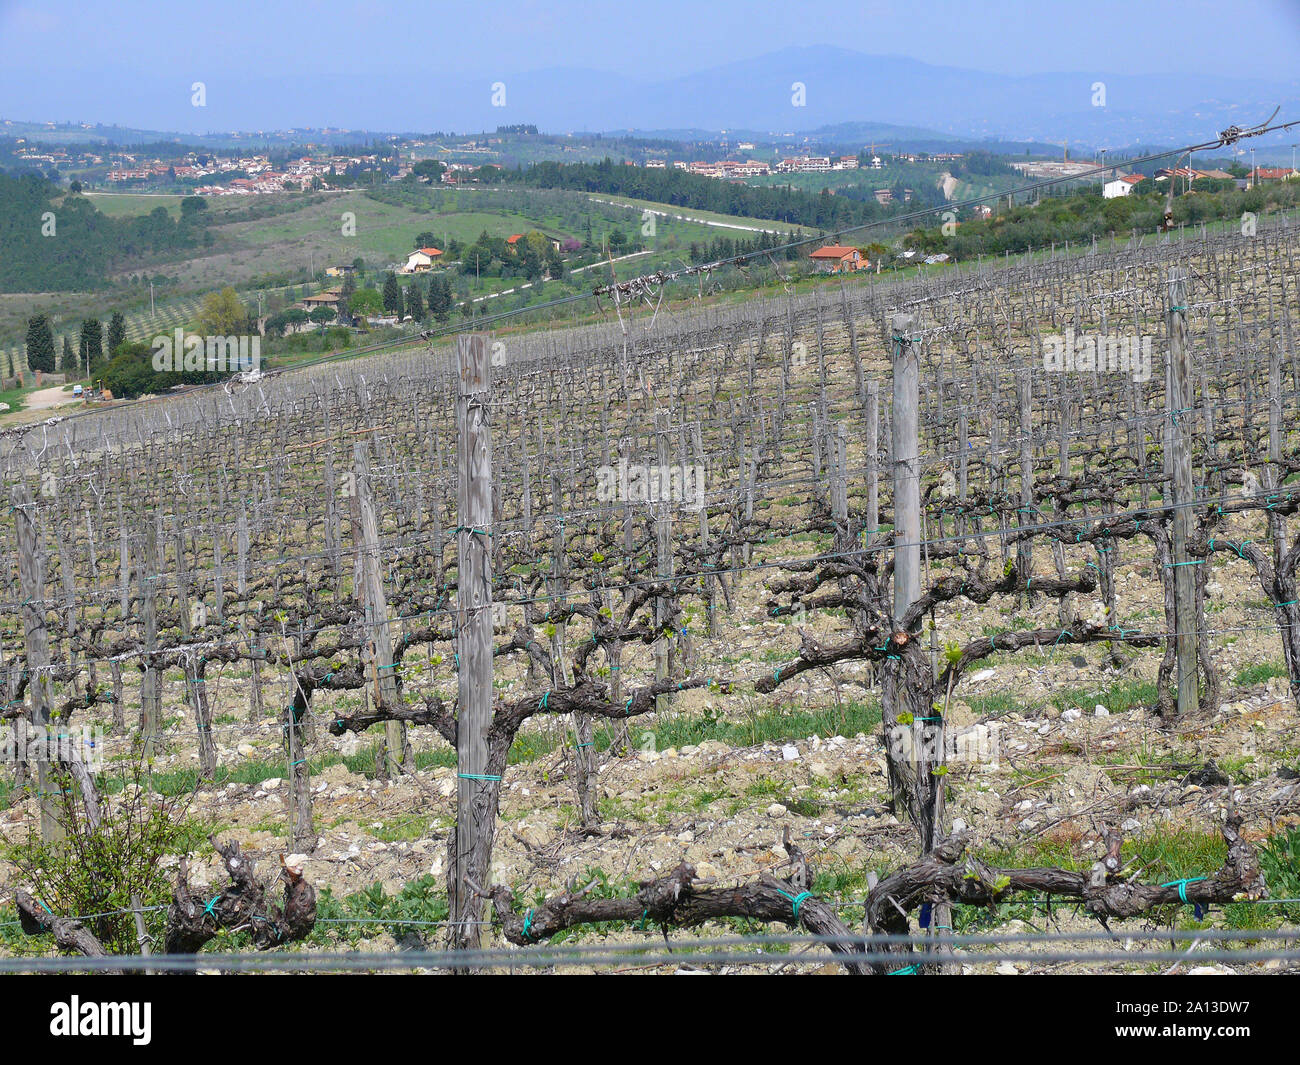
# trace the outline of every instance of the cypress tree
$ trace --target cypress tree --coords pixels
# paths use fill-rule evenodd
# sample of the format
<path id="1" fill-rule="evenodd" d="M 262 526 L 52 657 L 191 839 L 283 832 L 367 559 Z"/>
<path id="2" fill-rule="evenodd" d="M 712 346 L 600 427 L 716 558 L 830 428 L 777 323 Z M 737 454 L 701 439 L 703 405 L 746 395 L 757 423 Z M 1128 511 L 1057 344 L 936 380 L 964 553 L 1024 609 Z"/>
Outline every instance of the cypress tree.
<path id="1" fill-rule="evenodd" d="M 117 347 L 126 340 L 125 322 L 123 314 L 119 312 L 114 312 L 111 317 L 107 337 L 107 355 L 111 358 Z"/>
<path id="2" fill-rule="evenodd" d="M 28 320 L 26 339 L 27 363 L 33 371 L 54 372 L 55 364 L 55 342 L 47 314 L 37 314 Z"/>
<path id="3" fill-rule="evenodd" d="M 403 307 L 401 287 L 394 273 L 390 271 L 386 276 L 382 292 L 383 305 L 386 312 L 395 313 L 400 317 Z"/>

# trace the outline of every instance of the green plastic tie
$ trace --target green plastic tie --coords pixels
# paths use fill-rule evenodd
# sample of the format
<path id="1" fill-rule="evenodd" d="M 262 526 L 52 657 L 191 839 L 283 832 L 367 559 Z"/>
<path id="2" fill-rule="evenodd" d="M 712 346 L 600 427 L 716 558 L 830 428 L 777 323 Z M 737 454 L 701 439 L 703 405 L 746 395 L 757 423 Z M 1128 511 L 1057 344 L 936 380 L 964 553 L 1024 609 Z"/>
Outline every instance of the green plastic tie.
<path id="1" fill-rule="evenodd" d="M 793 896 L 777 888 L 779 894 L 791 901 L 793 909 L 793 916 L 797 922 L 799 918 L 799 911 L 802 904 L 808 898 L 813 897 L 811 892 L 805 891 L 796 896 Z"/>
<path id="2" fill-rule="evenodd" d="M 1188 902 L 1185 889 L 1187 884 L 1192 883 L 1206 881 L 1208 877 L 1198 877 L 1194 878 L 1185 878 L 1159 885 L 1162 887 L 1178 887 L 1180 901 L 1184 903 Z"/>
<path id="3" fill-rule="evenodd" d="M 918 965 L 912 965 L 892 972 L 888 975 L 914 975 L 917 973 Z"/>

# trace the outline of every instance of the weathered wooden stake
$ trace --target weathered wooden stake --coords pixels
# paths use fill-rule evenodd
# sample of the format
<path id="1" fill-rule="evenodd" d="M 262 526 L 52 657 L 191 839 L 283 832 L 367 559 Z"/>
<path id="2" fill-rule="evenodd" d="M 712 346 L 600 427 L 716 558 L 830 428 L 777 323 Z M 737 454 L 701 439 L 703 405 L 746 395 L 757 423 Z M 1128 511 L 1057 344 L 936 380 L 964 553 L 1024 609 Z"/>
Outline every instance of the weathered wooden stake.
<path id="1" fill-rule="evenodd" d="M 392 710 L 399 703 L 387 606 L 380 569 L 378 519 L 369 480 L 367 452 L 364 443 L 354 442 L 351 494 L 349 500 L 352 515 L 354 543 L 358 556 L 361 579 L 361 592 L 366 618 L 365 639 L 367 652 L 365 658 L 370 667 L 369 687 L 376 707 Z M 390 720 L 385 723 L 385 770 L 390 780 L 399 777 L 408 749 L 404 722 Z"/>
<path id="2" fill-rule="evenodd" d="M 457 640 L 459 657 L 457 727 L 458 794 L 455 831 L 451 839 L 449 880 L 450 936 L 453 949 L 474 949 L 478 944 L 484 892 L 488 890 L 499 778 L 488 773 L 488 731 L 492 722 L 492 567 L 489 540 L 491 536 L 492 462 L 489 412 L 490 370 L 488 334 L 471 334 L 458 337 L 459 382 L 456 409 L 458 433 L 458 509 Z"/>
<path id="3" fill-rule="evenodd" d="M 43 730 L 47 729 L 53 700 L 53 684 L 48 668 L 50 662 L 49 639 L 45 621 L 44 580 L 36 523 L 36 505 L 26 484 L 18 484 L 12 488 L 11 501 L 15 520 L 21 593 L 23 597 L 22 615 L 26 664 L 30 677 L 29 689 L 31 702 L 29 717 L 32 726 Z M 47 842 L 60 838 L 63 833 L 57 814 L 58 807 L 51 797 L 51 770 L 46 742 L 38 745 L 37 783 L 42 839 Z"/>
<path id="4" fill-rule="evenodd" d="M 1187 275 L 1179 268 L 1172 268 L 1168 279 L 1169 302 L 1168 312 L 1169 352 L 1166 381 L 1167 413 L 1165 432 L 1165 472 L 1170 481 L 1173 508 L 1172 537 L 1173 565 L 1175 569 L 1175 638 L 1178 673 L 1178 714 L 1194 713 L 1198 706 L 1196 576 L 1193 567 L 1201 561 L 1189 558 L 1186 544 L 1194 529 L 1191 445 L 1191 418 L 1193 403 L 1187 336 Z"/>

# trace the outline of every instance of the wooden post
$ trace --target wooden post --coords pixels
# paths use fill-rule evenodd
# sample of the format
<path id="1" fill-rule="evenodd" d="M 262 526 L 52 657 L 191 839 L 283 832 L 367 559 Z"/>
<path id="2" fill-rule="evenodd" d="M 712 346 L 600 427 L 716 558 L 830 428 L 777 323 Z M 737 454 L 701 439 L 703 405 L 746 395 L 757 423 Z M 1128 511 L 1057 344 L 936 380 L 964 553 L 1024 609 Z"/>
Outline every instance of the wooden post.
<path id="1" fill-rule="evenodd" d="M 53 699 L 53 686 L 48 667 L 50 663 L 49 640 L 45 621 L 44 582 L 36 522 L 36 505 L 26 484 L 17 484 L 11 490 L 11 500 L 15 521 L 21 594 L 23 598 L 22 614 L 26 666 L 31 678 L 29 686 L 31 705 L 29 718 L 32 725 L 42 730 L 47 730 Z M 60 838 L 63 833 L 57 814 L 58 806 L 50 797 L 51 777 L 48 742 L 38 744 L 37 783 L 42 839 L 47 842 Z"/>
<path id="2" fill-rule="evenodd" d="M 894 620 L 896 629 L 901 628 L 901 620 L 910 605 L 920 597 L 920 473 L 918 441 L 919 404 L 919 363 L 909 335 L 913 316 L 901 314 L 892 318 L 893 344 L 892 351 L 893 389 L 892 441 L 895 554 L 894 583 Z"/>
<path id="3" fill-rule="evenodd" d="M 660 481 L 660 495 L 655 517 L 657 577 L 663 582 L 673 575 L 673 563 L 671 529 L 671 504 L 662 488 L 668 466 L 669 450 L 668 434 L 669 414 L 656 412 L 655 419 L 658 477 Z M 657 682 L 666 681 L 672 669 L 672 640 L 664 635 L 669 622 L 670 601 L 667 597 L 657 596 L 655 602 L 656 640 L 654 644 L 655 677 Z M 665 694 L 656 697 L 656 712 L 661 713 L 669 709 L 670 697 Z"/>
<path id="4" fill-rule="evenodd" d="M 142 660 L 144 666 L 141 683 L 141 725 L 144 741 L 144 751 L 147 758 L 152 756 L 160 729 L 161 679 L 152 657 L 157 643 L 157 598 L 156 591 L 159 574 L 157 545 L 152 529 L 145 528 L 140 534 L 142 542 L 139 581 L 142 610 L 143 647 Z"/>
<path id="5" fill-rule="evenodd" d="M 911 315 L 899 314 L 892 319 L 893 385 L 892 439 L 894 528 L 893 652 L 886 661 L 882 686 L 882 722 L 885 732 L 887 765 L 896 808 L 906 812 L 919 831 L 922 854 L 931 851 L 943 822 L 943 775 L 935 772 L 943 763 L 943 722 L 931 703 L 935 675 L 919 640 L 919 624 L 907 630 L 903 619 L 911 605 L 920 597 L 921 526 L 919 448 L 919 362 L 910 333 L 913 323 Z"/>
<path id="6" fill-rule="evenodd" d="M 574 714 L 574 751 L 575 785 L 580 815 L 585 827 L 596 822 L 596 798 L 592 788 L 594 774 L 592 721 L 589 714 L 579 712 Z M 552 507 L 556 525 L 553 537 L 552 554 L 551 609 L 559 608 L 561 612 L 567 607 L 568 571 L 565 524 L 561 503 L 561 478 L 558 472 L 551 473 Z M 573 682 L 566 637 L 566 624 L 562 616 L 551 624 L 552 686 L 557 689 L 570 688 Z"/>
<path id="7" fill-rule="evenodd" d="M 370 691 L 376 707 L 391 709 L 397 706 L 398 696 L 386 599 L 380 569 L 378 519 L 368 477 L 368 460 L 365 444 L 357 440 L 353 446 L 352 494 L 349 500 L 352 515 L 354 544 L 358 554 L 366 626 L 365 633 L 366 659 L 370 667 Z M 399 721 L 386 721 L 385 726 L 385 769 L 390 780 L 398 777 L 407 752 L 405 725 Z"/>
<path id="8" fill-rule="evenodd" d="M 867 482 L 868 493 L 867 500 L 867 541 L 879 534 L 879 382 L 873 379 L 866 386 Z"/>
<path id="9" fill-rule="evenodd" d="M 1165 431 L 1165 473 L 1169 477 L 1173 508 L 1172 549 L 1175 578 L 1175 638 L 1178 673 L 1178 714 L 1194 713 L 1198 706 L 1196 579 L 1193 567 L 1199 560 L 1188 558 L 1187 542 L 1194 529 L 1191 445 L 1191 419 L 1193 403 L 1187 336 L 1187 279 L 1182 268 L 1172 268 L 1168 280 L 1169 304 L 1168 309 L 1169 357 L 1167 362 L 1166 393 L 1168 407 Z"/>
<path id="10" fill-rule="evenodd" d="M 458 433 L 458 569 L 456 610 L 459 665 L 457 723 L 458 790 L 455 833 L 452 838 L 449 889 L 451 943 L 454 949 L 473 949 L 479 944 L 479 921 L 483 910 L 481 892 L 487 892 L 500 771 L 489 772 L 487 734 L 492 722 L 492 567 L 489 541 L 491 534 L 492 462 L 488 399 L 491 391 L 488 334 L 471 334 L 458 336 L 458 392 L 456 408 Z"/>
<path id="11" fill-rule="evenodd" d="M 1020 505 L 1017 516 L 1017 526 L 1022 527 L 1037 524 L 1033 500 L 1034 488 L 1032 416 L 1032 382 L 1028 371 L 1023 371 L 1018 377 L 1017 383 L 1019 443 Z M 1033 553 L 1030 538 L 1026 537 L 1018 542 L 1016 566 L 1022 575 L 1032 584 Z M 1027 590 L 1025 600 L 1032 601 L 1032 592 Z"/>

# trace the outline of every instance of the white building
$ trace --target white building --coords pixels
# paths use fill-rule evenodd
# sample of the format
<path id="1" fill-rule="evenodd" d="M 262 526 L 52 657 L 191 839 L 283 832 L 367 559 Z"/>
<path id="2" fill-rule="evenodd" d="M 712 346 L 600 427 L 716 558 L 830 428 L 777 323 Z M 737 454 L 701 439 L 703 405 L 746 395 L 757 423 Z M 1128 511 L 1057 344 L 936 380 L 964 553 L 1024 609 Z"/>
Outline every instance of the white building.
<path id="1" fill-rule="evenodd" d="M 1131 174 L 1119 177 L 1103 184 L 1103 197 L 1107 199 L 1128 196 L 1136 185 L 1145 179 L 1143 175 L 1137 174 Z"/>

